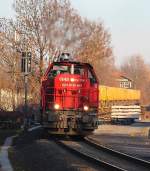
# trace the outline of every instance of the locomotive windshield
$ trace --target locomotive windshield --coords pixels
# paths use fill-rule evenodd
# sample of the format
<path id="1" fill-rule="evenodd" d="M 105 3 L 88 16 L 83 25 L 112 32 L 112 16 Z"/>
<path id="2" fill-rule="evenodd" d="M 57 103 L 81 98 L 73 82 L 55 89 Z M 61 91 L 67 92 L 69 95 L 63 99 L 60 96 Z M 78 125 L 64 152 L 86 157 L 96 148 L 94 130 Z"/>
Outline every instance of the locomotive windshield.
<path id="1" fill-rule="evenodd" d="M 73 74 L 77 75 L 76 74 L 84 77 L 84 76 L 88 78 L 89 79 L 91 84 L 97 83 L 97 80 L 94 73 L 93 74 L 93 69 L 85 65 L 77 64 L 68 64 L 61 63 L 57 64 L 54 64 L 51 69 L 48 75 L 51 79 L 51 77 L 55 77 L 60 74 Z"/>
<path id="2" fill-rule="evenodd" d="M 84 76 L 85 72 L 85 67 L 80 65 L 76 65 L 72 64 L 73 65 L 66 65 L 62 64 L 56 65 L 57 64 L 53 65 L 53 66 L 49 73 L 49 77 L 54 77 L 58 75 L 59 74 L 67 74 L 65 73 L 73 74 L 77 74 L 83 76 Z"/>

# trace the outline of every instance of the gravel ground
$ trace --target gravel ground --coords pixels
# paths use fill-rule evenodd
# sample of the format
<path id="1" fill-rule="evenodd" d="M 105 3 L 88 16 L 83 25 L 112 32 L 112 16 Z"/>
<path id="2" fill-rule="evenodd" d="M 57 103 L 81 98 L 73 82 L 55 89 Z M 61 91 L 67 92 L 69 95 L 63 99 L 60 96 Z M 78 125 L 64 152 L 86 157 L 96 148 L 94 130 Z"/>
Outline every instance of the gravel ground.
<path id="1" fill-rule="evenodd" d="M 52 140 L 42 139 L 41 136 L 41 130 L 37 130 L 30 133 L 21 135 L 17 138 L 14 141 L 13 147 L 9 151 L 9 157 L 14 168 L 14 171 L 64 171 L 74 171 L 78 170 L 85 171 L 92 171 L 96 170 L 103 171 L 103 169 L 98 168 L 88 163 L 84 160 L 76 156 L 65 150 L 59 146 Z M 126 129 L 121 131 L 122 136 L 119 131 L 119 134 L 115 134 L 115 130 L 119 129 L 116 127 L 110 126 L 103 126 L 103 130 L 97 130 L 94 135 L 90 136 L 98 141 L 102 144 L 109 146 L 115 149 L 150 161 L 150 139 L 142 137 L 134 137 L 130 135 L 124 134 L 122 132 L 126 132 L 128 128 L 126 125 Z M 108 129 L 104 129 L 104 127 L 107 127 Z M 109 132 L 112 130 L 113 134 Z"/>
<path id="2" fill-rule="evenodd" d="M 129 136 L 136 137 L 149 137 L 150 135 L 150 123 L 136 123 L 132 125 L 99 125 L 99 128 L 94 131 L 95 134 L 102 134 L 119 135 Z"/>
<path id="3" fill-rule="evenodd" d="M 93 166 L 86 162 L 85 160 L 78 158 L 69 152 L 65 150 L 56 144 L 53 140 L 41 139 L 40 139 L 38 130 L 33 132 L 25 135 L 22 135 L 16 139 L 15 138 L 14 145 L 9 151 L 9 157 L 13 166 L 15 171 L 67 171 L 75 171 L 79 170 L 84 171 L 90 171 L 101 170 L 95 166 Z"/>
<path id="4" fill-rule="evenodd" d="M 132 129 L 131 133 L 130 131 L 130 127 L 135 127 L 135 131 L 138 131 L 136 130 L 141 128 L 139 127 L 144 127 L 144 125 L 142 124 L 135 124 L 132 126 L 127 127 L 129 126 L 104 125 L 92 135 L 90 137 L 94 139 L 99 142 L 99 143 L 112 148 L 119 151 L 135 156 L 146 160 L 150 161 L 150 139 L 147 137 L 141 136 L 136 135 L 138 134 L 134 134 L 134 130 Z M 149 124 L 146 125 L 146 126 L 148 125 L 149 128 Z M 128 131 L 128 132 L 125 131 L 129 130 Z"/>

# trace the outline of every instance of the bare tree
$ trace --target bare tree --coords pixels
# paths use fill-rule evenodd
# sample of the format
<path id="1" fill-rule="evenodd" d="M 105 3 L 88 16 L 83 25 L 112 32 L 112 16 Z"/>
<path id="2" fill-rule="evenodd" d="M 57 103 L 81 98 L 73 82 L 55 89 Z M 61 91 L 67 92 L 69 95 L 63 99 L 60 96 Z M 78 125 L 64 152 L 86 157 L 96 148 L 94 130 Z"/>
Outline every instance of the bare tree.
<path id="1" fill-rule="evenodd" d="M 103 67 L 102 60 L 107 57 L 109 67 L 106 69 L 110 68 L 110 62 L 113 66 L 113 60 L 112 49 L 110 43 L 110 35 L 104 27 L 103 22 L 91 22 L 86 19 L 82 19 L 77 13 L 71 6 L 69 0 L 50 0 L 52 1 L 44 0 L 16 0 L 14 5 L 17 15 L 17 20 L 20 24 L 22 29 L 17 31 L 22 35 L 24 31 L 26 42 L 32 46 L 32 50 L 36 51 L 35 53 L 40 62 L 39 66 L 40 70 L 40 77 L 43 74 L 44 56 L 47 57 L 51 56 L 56 48 L 62 51 L 68 51 L 75 55 L 79 56 L 79 60 L 93 64 L 96 69 L 98 74 L 100 67 Z M 105 64 L 106 66 L 106 59 Z"/>
<path id="2" fill-rule="evenodd" d="M 66 48 L 68 47 L 72 47 L 70 46 L 77 38 L 77 36 L 75 36 L 75 28 L 79 27 L 79 23 L 76 22 L 81 22 L 80 18 L 71 7 L 69 1 L 65 0 L 50 0 L 52 1 L 46 0 L 16 0 L 14 6 L 17 16 L 17 25 L 18 25 L 22 26 L 17 29 L 18 34 L 22 35 L 21 41 L 24 39 L 28 47 L 23 47 L 27 49 L 32 49 L 36 55 L 36 58 L 39 62 L 40 76 L 44 75 L 43 74 L 44 57 L 47 57 L 52 56 L 53 53 L 56 48 L 60 50 L 68 49 Z"/>
<path id="3" fill-rule="evenodd" d="M 111 44 L 110 39 L 110 35 L 106 29 L 104 28 L 104 24 L 101 22 L 93 22 L 85 20 L 84 22 L 84 26 L 82 31 L 83 35 L 82 33 L 81 45 L 78 51 L 78 55 L 80 60 L 86 62 L 91 63 L 94 67 L 95 69 L 101 84 L 108 84 L 110 85 L 112 81 L 111 76 L 112 70 L 114 66 L 114 61 Z"/>
<path id="4" fill-rule="evenodd" d="M 150 67 L 146 64 L 145 63 L 143 57 L 139 55 L 132 55 L 129 60 L 124 63 L 121 68 L 121 70 L 127 74 L 134 82 L 134 85 L 136 89 L 140 89 L 141 91 L 142 99 L 141 97 L 142 103 L 149 103 L 150 97 L 149 99 L 150 92 L 149 88 L 150 84 Z"/>
<path id="5" fill-rule="evenodd" d="M 110 35 L 104 26 L 103 22 L 92 22 L 82 18 L 71 6 L 69 0 L 14 0 L 14 8 L 16 12 L 16 19 L 13 21 L 11 21 L 5 26 L 6 30 L 0 33 L 0 59 L 1 57 L 0 64 L 6 76 L 13 84 L 12 86 L 8 85 L 13 91 L 17 92 L 17 89 L 21 89 L 23 86 L 23 78 L 20 72 L 20 65 L 21 52 L 26 51 L 32 51 L 32 71 L 29 77 L 29 93 L 33 97 L 37 98 L 32 98 L 32 102 L 38 103 L 39 99 L 39 95 L 40 79 L 43 74 L 45 67 L 46 62 L 50 60 L 56 49 L 60 51 L 67 51 L 76 56 L 78 60 L 91 63 L 94 67 L 100 80 L 100 84 L 111 84 L 111 72 L 113 68 L 114 64 L 113 56 L 112 51 L 110 40 Z M 10 81 L 6 81 L 7 84 Z"/>
<path id="6" fill-rule="evenodd" d="M 0 61 L 2 86 L 0 87 L 8 91 L 8 89 L 11 90 L 12 94 L 12 97 L 9 99 L 12 99 L 12 103 L 13 109 L 14 110 L 16 106 L 15 98 L 16 90 L 18 86 L 18 84 L 17 80 L 21 78 L 20 76 L 19 63 L 19 55 L 17 51 L 16 50 L 16 44 L 15 39 L 14 30 L 12 26 L 12 22 L 13 21 L 4 19 L 2 23 L 1 21 L 1 29 L 0 40 L 1 44 L 0 49 L 1 47 L 0 56 Z"/>
<path id="7" fill-rule="evenodd" d="M 40 79 L 43 74 L 45 66 L 46 59 L 50 60 L 56 49 L 60 51 L 65 51 L 73 52 L 79 41 L 79 36 L 80 36 L 78 31 L 82 24 L 81 18 L 72 8 L 68 0 L 50 0 L 52 1 L 46 0 L 15 0 L 14 6 L 16 13 L 16 21 L 13 25 L 19 38 L 18 40 L 17 47 L 20 51 L 32 51 L 32 72 L 29 78 L 29 85 L 30 85 L 29 89 L 31 92 L 36 94 L 39 93 Z M 37 101 L 37 98 L 32 100 Z M 35 95 L 34 97 L 40 97 L 36 95 Z"/>

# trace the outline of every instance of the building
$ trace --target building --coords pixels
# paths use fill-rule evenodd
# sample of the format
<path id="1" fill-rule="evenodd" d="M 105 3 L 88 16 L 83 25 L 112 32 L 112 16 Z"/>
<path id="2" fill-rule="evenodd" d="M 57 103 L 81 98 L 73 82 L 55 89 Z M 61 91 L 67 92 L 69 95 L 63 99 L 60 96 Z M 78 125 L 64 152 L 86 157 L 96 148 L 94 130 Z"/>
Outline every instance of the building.
<path id="1" fill-rule="evenodd" d="M 134 88 L 133 80 L 126 76 L 124 73 L 120 72 L 116 71 L 118 72 L 114 72 L 113 75 L 115 79 L 116 85 L 117 87 L 130 89 Z"/>

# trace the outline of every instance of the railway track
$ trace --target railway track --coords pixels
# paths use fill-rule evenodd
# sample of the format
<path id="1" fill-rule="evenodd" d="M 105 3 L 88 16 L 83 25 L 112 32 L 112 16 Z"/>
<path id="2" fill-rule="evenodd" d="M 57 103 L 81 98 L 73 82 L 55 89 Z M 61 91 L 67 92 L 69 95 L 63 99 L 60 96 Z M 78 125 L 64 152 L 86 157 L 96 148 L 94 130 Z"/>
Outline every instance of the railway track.
<path id="1" fill-rule="evenodd" d="M 85 139 L 86 143 L 100 150 L 102 150 L 106 151 L 111 154 L 114 155 L 115 155 L 121 158 L 129 160 L 142 165 L 143 166 L 150 169 L 150 162 L 136 157 L 120 152 L 107 147 L 103 145 L 100 145 L 99 142 L 98 142 L 95 140 L 94 140 L 91 138 L 86 137 Z"/>
<path id="2" fill-rule="evenodd" d="M 136 158 L 117 151 L 115 151 L 106 147 L 102 146 L 95 142 L 90 139 L 86 138 L 83 140 L 76 140 L 78 141 L 70 140 L 58 140 L 57 143 L 68 150 L 82 158 L 86 159 L 86 161 L 88 161 L 101 167 L 102 167 L 108 171 L 149 171 L 150 169 L 150 162 L 145 161 L 141 159 Z"/>

